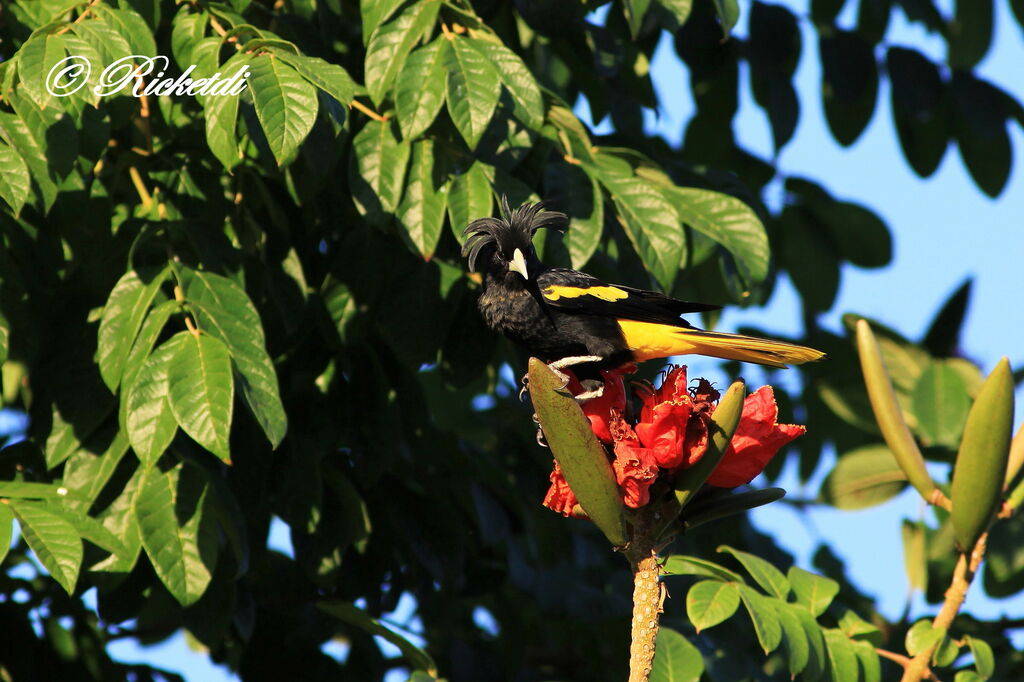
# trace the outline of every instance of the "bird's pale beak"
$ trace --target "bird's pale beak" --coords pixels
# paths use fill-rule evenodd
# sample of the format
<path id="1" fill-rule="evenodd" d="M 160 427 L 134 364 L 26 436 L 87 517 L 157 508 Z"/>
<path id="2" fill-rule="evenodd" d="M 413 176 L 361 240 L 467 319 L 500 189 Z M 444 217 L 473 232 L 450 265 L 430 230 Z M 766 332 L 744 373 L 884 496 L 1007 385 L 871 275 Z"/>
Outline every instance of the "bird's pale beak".
<path id="1" fill-rule="evenodd" d="M 529 276 L 525 259 L 523 252 L 518 248 L 513 252 L 513 257 L 509 265 L 509 270 L 519 273 L 523 278 L 528 280 Z"/>

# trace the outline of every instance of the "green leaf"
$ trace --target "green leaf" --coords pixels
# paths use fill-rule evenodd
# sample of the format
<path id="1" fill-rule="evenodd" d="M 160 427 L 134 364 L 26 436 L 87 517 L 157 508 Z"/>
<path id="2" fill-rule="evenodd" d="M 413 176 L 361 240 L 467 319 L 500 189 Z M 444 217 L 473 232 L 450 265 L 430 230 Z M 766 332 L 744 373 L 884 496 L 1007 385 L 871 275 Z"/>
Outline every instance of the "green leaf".
<path id="1" fill-rule="evenodd" d="M 139 527 L 142 544 L 160 581 L 183 607 L 195 603 L 202 596 L 210 582 L 217 559 L 217 536 L 212 513 L 208 511 L 207 485 L 194 470 L 180 464 L 165 472 L 154 466 L 145 472 L 139 493 L 134 498 L 132 508 Z"/>
<path id="2" fill-rule="evenodd" d="M 901 532 L 904 555 L 904 563 L 905 569 L 911 589 L 926 591 L 927 587 L 927 561 L 925 528 L 921 522 L 912 522 L 905 519 L 902 521 Z"/>
<path id="3" fill-rule="evenodd" d="M 11 507 L 7 504 L 0 503 L 0 565 L 6 557 L 10 549 L 12 541 L 14 515 Z"/>
<path id="4" fill-rule="evenodd" d="M 424 138 L 413 143 L 412 158 L 409 170 L 408 181 L 403 198 L 398 210 L 399 219 L 405 229 L 405 233 L 415 249 L 426 262 L 432 258 L 441 235 L 444 223 L 447 193 L 447 175 L 437 162 L 433 140 Z"/>
<path id="5" fill-rule="evenodd" d="M 893 117 L 903 153 L 914 172 L 923 177 L 928 177 L 938 168 L 947 150 L 951 133 L 947 97 L 947 89 L 937 65 L 915 50 L 895 46 L 888 49 L 887 56 L 887 71 L 889 76 Z"/>
<path id="6" fill-rule="evenodd" d="M 952 519 L 956 540 L 961 551 L 970 553 L 981 535 L 987 530 L 999 508 L 1004 478 L 1006 474 L 1014 412 L 1014 386 L 1009 361 L 1004 356 L 987 378 L 969 413 L 954 468 L 951 497 L 953 502 Z"/>
<path id="7" fill-rule="evenodd" d="M 933 667 L 947 667 L 953 664 L 959 655 L 960 645 L 956 643 L 948 637 L 944 637 L 935 651 L 932 656 L 931 662 Z"/>
<path id="8" fill-rule="evenodd" d="M 153 301 L 170 272 L 170 268 L 166 266 L 155 275 L 151 275 L 145 282 L 136 270 L 130 270 L 122 276 L 112 290 L 104 307 L 98 331 L 97 360 L 104 383 L 113 391 L 120 385 L 130 351 Z"/>
<path id="9" fill-rule="evenodd" d="M 819 51 L 822 68 L 823 83 L 821 88 L 826 119 L 833 137 L 843 146 L 850 146 L 866 128 L 873 114 L 877 97 L 879 78 L 874 52 L 874 46 L 856 32 L 836 29 L 827 34 L 822 33 L 819 42 Z"/>
<path id="10" fill-rule="evenodd" d="M 0 196 L 11 208 L 15 216 L 19 215 L 29 195 L 30 187 L 30 176 L 28 168 L 23 158 L 11 147 L 0 143 Z"/>
<path id="11" fill-rule="evenodd" d="M 471 150 L 476 148 L 494 113 L 501 93 L 501 80 L 490 60 L 475 48 L 470 39 L 458 37 L 451 41 L 452 49 L 447 52 L 447 107 L 453 122 Z"/>
<path id="12" fill-rule="evenodd" d="M 874 645 L 865 641 L 853 641 L 852 646 L 858 661 L 862 672 L 861 679 L 865 682 L 881 682 L 881 666 L 879 657 Z"/>
<path id="13" fill-rule="evenodd" d="M 393 122 L 370 120 L 356 135 L 353 141 L 352 161 L 349 171 L 349 183 L 352 188 L 352 198 L 361 214 L 394 213 L 398 206 L 404 184 L 405 173 L 412 148 L 408 141 L 399 142 L 393 131 Z"/>
<path id="14" fill-rule="evenodd" d="M 769 594 L 785 601 L 790 591 L 790 586 L 786 578 L 777 568 L 767 561 L 749 553 L 737 550 L 725 545 L 717 547 L 718 552 L 728 553 L 738 560 L 757 583 L 763 589 Z"/>
<path id="15" fill-rule="evenodd" d="M 66 55 L 64 39 L 61 35 L 47 31 L 41 31 L 33 34 L 18 51 L 18 69 L 20 86 L 39 107 L 56 106 L 59 110 L 62 105 L 54 103 L 54 98 L 50 93 L 51 75 L 60 70 L 59 63 Z"/>
<path id="16" fill-rule="evenodd" d="M 209 334 L 189 335 L 180 343 L 168 367 L 168 398 L 174 417 L 183 430 L 199 444 L 230 464 L 229 436 L 233 410 L 234 388 L 230 354 L 224 343 Z"/>
<path id="17" fill-rule="evenodd" d="M 362 22 L 362 32 L 364 45 L 369 41 L 375 29 L 390 18 L 399 7 L 404 4 L 405 0 L 367 0 L 359 2 Z"/>
<path id="18" fill-rule="evenodd" d="M 192 5 L 182 4 L 172 20 L 171 43 L 171 51 L 179 67 L 183 69 L 194 63 L 192 59 L 192 51 L 194 47 L 204 36 L 210 15 L 204 12 L 198 11 Z"/>
<path id="19" fill-rule="evenodd" d="M 670 555 L 661 569 L 664 575 L 695 575 L 713 578 L 717 580 L 740 583 L 744 582 L 743 576 L 729 569 L 707 560 L 692 556 L 684 555 Z"/>
<path id="20" fill-rule="evenodd" d="M 398 16 L 388 23 L 380 25 L 373 31 L 368 43 L 365 61 L 365 81 L 368 92 L 375 105 L 379 106 L 413 47 L 425 35 L 429 35 L 435 24 L 440 4 L 439 0 L 424 0 L 410 4 Z"/>
<path id="21" fill-rule="evenodd" d="M 545 187 L 548 199 L 552 206 L 563 209 L 571 219 L 571 225 L 564 237 L 564 243 L 569 252 L 573 268 L 582 268 L 590 259 L 599 247 L 604 230 L 604 197 L 599 183 L 577 165 L 559 162 L 551 164 L 547 167 L 545 175 Z"/>
<path id="22" fill-rule="evenodd" d="M 751 288 L 762 282 L 768 275 L 770 250 L 764 226 L 753 209 L 739 199 L 722 193 L 696 188 L 672 187 L 664 190 L 671 201 L 680 219 L 689 226 L 720 244 L 731 253 L 736 262 L 737 268 L 746 285 Z"/>
<path id="23" fill-rule="evenodd" d="M 701 652 L 681 634 L 670 628 L 662 626 L 658 631 L 655 648 L 655 655 L 649 678 L 649 682 L 698 682 L 704 670 L 704 664 Z"/>
<path id="24" fill-rule="evenodd" d="M 623 5 L 623 9 L 630 31 L 631 38 L 636 39 L 643 24 L 643 21 L 649 8 L 651 0 L 624 0 Z"/>
<path id="25" fill-rule="evenodd" d="M 674 34 L 678 29 L 685 25 L 691 13 L 693 4 L 693 0 L 655 0 L 656 4 L 659 5 L 666 10 L 669 18 L 666 22 L 666 28 Z"/>
<path id="26" fill-rule="evenodd" d="M 99 3 L 94 9 L 97 14 L 128 42 L 133 53 L 149 57 L 159 54 L 151 30 L 142 17 L 132 9 L 123 7 L 118 10 Z"/>
<path id="27" fill-rule="evenodd" d="M 946 636 L 946 628 L 936 628 L 930 619 L 924 619 L 918 621 L 907 631 L 905 639 L 905 646 L 907 651 L 910 656 L 915 656 L 937 646 L 940 641 Z"/>
<path id="28" fill-rule="evenodd" d="M 983 681 L 989 678 L 995 673 L 995 666 L 994 655 L 991 647 L 988 643 L 981 639 L 969 636 L 964 637 L 965 642 L 969 647 L 974 659 L 974 664 L 978 674 Z"/>
<path id="29" fill-rule="evenodd" d="M 685 236 L 679 219 L 673 207 L 656 188 L 647 181 L 625 174 L 606 158 L 606 154 L 598 154 L 598 163 L 594 172 L 614 201 L 619 219 L 631 243 L 647 269 L 665 291 L 670 291 L 686 252 Z"/>
<path id="30" fill-rule="evenodd" d="M 184 331 L 178 333 L 159 347 L 144 363 L 126 394 L 127 405 L 125 426 L 133 449 L 144 465 L 152 466 L 171 443 L 177 430 L 178 423 L 170 405 L 169 395 L 171 366 L 190 334 Z"/>
<path id="31" fill-rule="evenodd" d="M 451 42 L 443 37 L 438 37 L 428 45 L 414 50 L 406 60 L 397 78 L 395 93 L 395 103 L 400 127 L 404 139 L 411 140 L 423 133 L 434 121 L 444 102 L 446 86 L 446 66 Z"/>
<path id="32" fill-rule="evenodd" d="M 335 600 L 317 603 L 317 607 L 321 610 L 372 635 L 381 637 L 392 644 L 399 648 L 403 656 L 413 669 L 422 670 L 436 676 L 438 668 L 428 653 L 386 627 L 353 604 L 343 601 Z"/>
<path id="33" fill-rule="evenodd" d="M 224 166 L 230 172 L 241 160 L 236 132 L 240 95 L 222 94 L 205 98 L 204 105 L 205 127 L 207 143 L 214 155 Z M 244 57 L 240 54 L 234 56 L 225 63 L 223 70 L 227 71 L 233 63 L 238 67 Z"/>
<path id="34" fill-rule="evenodd" d="M 716 580 L 705 580 L 696 583 L 692 586 L 687 594 L 686 603 L 687 616 L 698 633 L 703 630 L 716 625 L 728 619 L 735 613 L 740 601 L 740 585 L 732 582 L 720 582 Z"/>
<path id="35" fill-rule="evenodd" d="M 791 566 L 787 574 L 788 579 L 796 598 L 796 602 L 806 607 L 815 618 L 821 616 L 826 610 L 839 591 L 839 584 L 834 580 L 808 572 L 795 566 Z"/>
<path id="36" fill-rule="evenodd" d="M 931 323 L 921 344 L 935 357 L 952 358 L 959 352 L 960 336 L 966 314 L 972 288 L 973 278 L 969 277 L 956 290 L 943 305 Z"/>
<path id="37" fill-rule="evenodd" d="M 858 680 L 859 669 L 856 652 L 853 643 L 840 631 L 836 629 L 823 629 L 824 637 L 832 674 L 832 679 L 853 682 Z"/>
<path id="38" fill-rule="evenodd" d="M 583 509 L 615 547 L 622 546 L 626 541 L 623 517 L 625 508 L 615 476 L 604 447 L 593 434 L 589 421 L 574 398 L 561 392 L 563 380 L 536 357 L 529 360 L 529 375 L 530 396 L 546 441 L 566 480 Z"/>
<path id="39" fill-rule="evenodd" d="M 58 184 L 70 170 L 77 152 L 74 130 L 65 114 L 57 114 L 55 118 L 47 118 L 53 115 L 52 111 L 48 113 L 39 110 L 35 104 L 26 98 L 15 95 L 9 100 L 16 109 L 16 114 L 0 113 L 0 136 L 22 156 L 38 189 L 44 211 L 48 212 L 56 199 Z"/>
<path id="40" fill-rule="evenodd" d="M 966 384 L 958 371 L 945 362 L 934 361 L 922 373 L 912 393 L 912 407 L 917 420 L 917 431 L 926 445 L 938 445 L 953 449 L 958 446 L 971 403 Z"/>
<path id="41" fill-rule="evenodd" d="M 486 40 L 472 40 L 472 46 L 488 59 L 495 70 L 501 82 L 511 95 L 515 104 L 514 116 L 532 129 L 538 129 L 544 124 L 544 104 L 540 89 L 532 73 L 520 57 L 504 45 Z"/>
<path id="42" fill-rule="evenodd" d="M 767 654 L 776 649 L 782 641 L 782 627 L 772 599 L 761 594 L 749 586 L 741 585 L 739 589 L 741 598 L 754 626 L 755 633 L 763 651 Z"/>
<path id="43" fill-rule="evenodd" d="M 954 678 L 954 682 L 983 682 L 984 678 L 979 675 L 974 671 L 970 670 L 962 670 L 957 672 Z"/>
<path id="44" fill-rule="evenodd" d="M 65 462 L 62 483 L 68 494 L 61 496 L 67 509 L 83 514 L 87 513 L 115 472 L 129 448 L 128 434 L 113 423 L 102 427 L 85 441 Z"/>
<path id="45" fill-rule="evenodd" d="M 59 499 L 64 495 L 62 485 L 25 481 L 0 481 L 0 498 L 48 499 Z"/>
<path id="46" fill-rule="evenodd" d="M 790 604 L 776 604 L 776 611 L 783 633 L 783 641 L 786 649 L 787 667 L 792 678 L 807 668 L 810 657 L 810 645 L 806 634 L 797 615 L 793 611 Z"/>
<path id="47" fill-rule="evenodd" d="M 828 661 L 823 631 L 812 615 L 805 609 L 795 604 L 778 604 L 779 611 L 785 610 L 797 618 L 807 639 L 809 655 L 807 665 L 803 672 L 803 679 L 811 681 L 818 680 L 828 668 Z"/>
<path id="48" fill-rule="evenodd" d="M 906 485 L 906 477 L 888 448 L 882 445 L 872 445 L 858 448 L 840 456 L 835 467 L 822 484 L 821 495 L 825 502 L 840 509 L 861 509 L 879 504 L 899 494 Z"/>
<path id="49" fill-rule="evenodd" d="M 954 136 L 962 159 L 976 185 L 990 197 L 997 197 L 1006 186 L 1013 164 L 1012 146 L 1006 124 L 1008 103 L 1013 101 L 1010 95 L 996 86 L 965 71 L 955 70 L 952 76 L 950 87 L 952 95 L 952 123 Z"/>
<path id="50" fill-rule="evenodd" d="M 279 166 L 285 165 L 294 159 L 300 144 L 305 139 L 315 122 L 318 109 L 316 90 L 297 71 L 274 54 L 254 55 L 249 61 L 250 74 L 248 80 L 257 116 L 271 150 Z"/>
<path id="51" fill-rule="evenodd" d="M 83 549 L 81 540 L 73 525 L 56 512 L 40 503 L 13 499 L 8 503 L 19 521 L 21 532 L 29 547 L 49 574 L 70 594 L 74 592 L 83 557 Z"/>
<path id="52" fill-rule="evenodd" d="M 460 245 L 465 241 L 462 231 L 476 218 L 490 216 L 492 209 L 492 193 L 490 181 L 482 163 L 475 160 L 465 171 L 453 177 L 450 184 L 447 205 L 449 220 L 452 231 Z"/>
<path id="53" fill-rule="evenodd" d="M 737 0 L 713 0 L 714 7 L 723 31 L 723 36 L 728 37 L 732 29 L 736 24 L 738 20 L 740 12 Z"/>
<path id="54" fill-rule="evenodd" d="M 319 58 L 300 54 L 295 54 L 287 50 L 274 50 L 274 56 L 292 67 L 307 81 L 345 106 L 349 106 L 354 98 L 358 87 L 347 71 L 342 67 Z"/>
<path id="55" fill-rule="evenodd" d="M 259 315 L 245 290 L 227 278 L 206 271 L 194 271 L 186 289 L 186 298 L 195 311 L 200 328 L 226 344 L 241 378 L 239 384 L 243 398 L 273 447 L 277 448 L 287 431 L 288 421 L 281 401 L 276 370 L 267 350 L 263 327 Z"/>
<path id="56" fill-rule="evenodd" d="M 955 14 L 948 26 L 948 54 L 947 59 L 950 67 L 970 70 L 982 60 L 990 48 L 993 36 L 993 0 L 956 0 L 955 5 Z"/>

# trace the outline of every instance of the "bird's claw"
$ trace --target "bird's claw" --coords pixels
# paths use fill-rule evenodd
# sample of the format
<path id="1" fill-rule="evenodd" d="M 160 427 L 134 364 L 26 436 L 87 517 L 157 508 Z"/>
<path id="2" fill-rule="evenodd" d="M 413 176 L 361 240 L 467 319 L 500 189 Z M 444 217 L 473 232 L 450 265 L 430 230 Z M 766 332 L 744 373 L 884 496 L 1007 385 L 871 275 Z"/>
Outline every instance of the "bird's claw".
<path id="1" fill-rule="evenodd" d="M 529 390 L 529 373 L 523 375 L 522 380 L 521 378 L 522 387 L 519 392 L 518 397 L 521 402 L 525 402 L 525 397 Z"/>

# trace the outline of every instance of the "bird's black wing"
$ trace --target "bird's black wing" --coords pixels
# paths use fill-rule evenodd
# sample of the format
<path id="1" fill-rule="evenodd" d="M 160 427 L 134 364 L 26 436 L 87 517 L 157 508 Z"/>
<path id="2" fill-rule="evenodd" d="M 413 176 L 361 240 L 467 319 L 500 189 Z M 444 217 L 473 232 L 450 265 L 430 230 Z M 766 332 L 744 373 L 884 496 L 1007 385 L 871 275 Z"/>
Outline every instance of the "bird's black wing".
<path id="1" fill-rule="evenodd" d="M 689 326 L 679 317 L 684 314 L 717 310 L 720 306 L 682 301 L 655 292 L 619 285 L 610 285 L 588 274 L 564 268 L 550 268 L 536 277 L 540 294 L 547 305 L 567 313 L 599 315 L 613 318 L 682 326 Z"/>

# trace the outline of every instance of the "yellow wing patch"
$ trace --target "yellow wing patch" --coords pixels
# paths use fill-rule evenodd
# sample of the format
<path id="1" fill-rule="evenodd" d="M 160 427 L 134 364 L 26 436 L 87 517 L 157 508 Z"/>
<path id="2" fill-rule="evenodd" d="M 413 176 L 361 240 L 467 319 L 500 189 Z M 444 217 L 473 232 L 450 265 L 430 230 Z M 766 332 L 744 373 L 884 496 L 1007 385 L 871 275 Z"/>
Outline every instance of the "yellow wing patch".
<path id="1" fill-rule="evenodd" d="M 555 301 L 561 298 L 577 298 L 583 296 L 590 296 L 604 300 L 609 302 L 628 298 L 628 292 L 613 286 L 578 287 L 553 285 L 543 289 L 542 294 L 548 300 Z"/>

